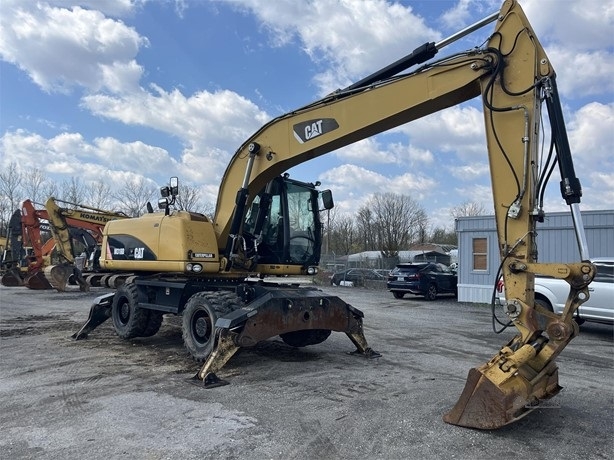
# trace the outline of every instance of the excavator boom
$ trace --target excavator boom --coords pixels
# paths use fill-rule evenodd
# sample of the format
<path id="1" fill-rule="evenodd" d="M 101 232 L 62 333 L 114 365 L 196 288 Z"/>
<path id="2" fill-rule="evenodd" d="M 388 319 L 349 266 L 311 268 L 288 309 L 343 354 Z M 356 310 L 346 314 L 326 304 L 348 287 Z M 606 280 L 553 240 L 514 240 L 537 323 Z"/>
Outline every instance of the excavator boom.
<path id="1" fill-rule="evenodd" d="M 479 96 L 483 104 L 493 194 L 503 273 L 510 305 L 507 314 L 520 333 L 488 363 L 471 371 L 459 403 L 443 418 L 448 423 L 477 428 L 496 428 L 516 420 L 559 391 L 555 358 L 578 331 L 571 316 L 588 295 L 587 286 L 595 275 L 595 269 L 589 262 L 578 206 L 581 194 L 580 182 L 575 175 L 556 87 L 556 76 L 550 61 L 517 1 L 504 1 L 499 13 L 486 18 L 482 23 L 496 19 L 495 29 L 486 46 L 426 64 L 409 74 L 394 76 L 395 72 L 418 59 L 409 57 L 353 85 L 302 108 L 276 118 L 261 128 L 238 149 L 223 176 L 214 221 L 221 249 L 236 231 L 232 223 L 244 210 L 234 202 L 236 191 L 242 189 L 242 177 L 249 177 L 244 195 L 253 196 L 275 176 L 292 167 L 362 139 Z M 538 264 L 535 248 L 536 223 L 543 218 L 540 198 L 546 181 L 538 156 L 542 101 L 548 108 L 553 141 L 561 174 L 561 191 L 574 217 L 583 263 L 561 265 Z M 539 329 L 537 320 L 545 314 L 535 308 L 533 286 L 535 273 L 562 273 L 571 282 L 568 306 L 563 317 L 548 317 L 546 330 Z M 426 45 L 416 52 L 434 56 L 436 46 Z"/>

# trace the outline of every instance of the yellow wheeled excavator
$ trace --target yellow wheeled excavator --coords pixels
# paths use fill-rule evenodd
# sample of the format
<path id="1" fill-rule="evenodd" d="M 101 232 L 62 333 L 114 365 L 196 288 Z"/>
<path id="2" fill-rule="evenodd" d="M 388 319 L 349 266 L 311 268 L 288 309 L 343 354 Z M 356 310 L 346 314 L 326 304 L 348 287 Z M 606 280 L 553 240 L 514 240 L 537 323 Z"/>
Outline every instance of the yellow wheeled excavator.
<path id="1" fill-rule="evenodd" d="M 86 272 L 95 272 L 98 276 L 99 265 L 100 247 L 104 225 L 109 221 L 128 218 L 124 213 L 103 210 L 50 197 L 45 204 L 46 216 L 55 241 L 60 263 L 44 267 L 44 277 L 54 288 L 60 291 L 65 291 L 70 279 L 74 279 L 81 291 L 88 291 L 90 284 L 82 274 Z"/>
<path id="2" fill-rule="evenodd" d="M 223 175 L 214 218 L 169 210 L 177 191 L 177 182 L 165 189 L 164 213 L 153 213 L 138 219 L 110 222 L 105 225 L 101 266 L 107 270 L 130 271 L 138 274 L 112 294 L 99 297 L 90 312 L 90 318 L 77 336 L 82 337 L 110 316 L 120 337 L 148 336 L 159 330 L 162 313 L 182 314 L 184 343 L 193 356 L 205 362 L 196 377 L 211 387 L 221 383 L 216 374 L 240 347 L 247 347 L 278 334 L 290 345 L 301 346 L 324 341 L 331 330 L 345 332 L 363 355 L 378 356 L 368 347 L 363 331 L 363 313 L 340 299 L 314 289 L 246 281 L 246 274 L 307 274 L 315 272 L 320 255 L 321 229 L 318 211 L 332 206 L 330 193 L 319 193 L 314 185 L 292 180 L 283 173 L 290 168 L 357 141 L 480 96 L 483 107 L 502 271 L 507 293 L 506 315 L 519 332 L 488 362 L 471 370 L 457 404 L 444 417 L 446 423 L 489 430 L 514 422 L 559 392 L 556 357 L 579 331 L 572 315 L 589 296 L 587 287 L 596 273 L 589 257 L 580 211 L 581 185 L 575 173 L 561 109 L 554 69 L 518 2 L 506 0 L 498 12 L 440 42 L 424 44 L 409 55 L 354 84 L 268 122 L 239 147 Z M 555 164 L 560 169 L 560 190 L 573 215 L 581 261 L 568 264 L 545 264 L 537 262 L 536 225 L 544 219 L 543 193 Z M 533 286 L 536 273 L 567 280 L 571 288 L 563 314 L 549 313 L 535 304 Z M 485 46 L 432 61 L 440 48 L 494 21 L 494 30 Z M 545 105 L 548 113 L 552 144 L 548 155 L 540 156 L 541 109 Z"/>

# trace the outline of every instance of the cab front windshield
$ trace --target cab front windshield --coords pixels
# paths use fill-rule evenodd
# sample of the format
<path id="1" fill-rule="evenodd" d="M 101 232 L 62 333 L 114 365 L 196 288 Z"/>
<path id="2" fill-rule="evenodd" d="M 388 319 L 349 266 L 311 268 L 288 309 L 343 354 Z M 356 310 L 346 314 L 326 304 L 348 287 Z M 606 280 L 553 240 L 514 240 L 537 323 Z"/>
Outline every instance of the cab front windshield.
<path id="1" fill-rule="evenodd" d="M 270 203 L 267 209 L 263 206 L 264 218 L 262 222 L 261 229 L 257 228 L 258 216 L 263 199 L 261 195 L 256 196 L 246 217 L 244 230 L 252 234 L 259 240 L 258 249 L 259 263 L 279 263 L 305 265 L 317 264 L 319 260 L 321 235 L 318 207 L 318 192 L 311 187 L 292 182 L 279 180 L 274 182 L 271 192 Z"/>

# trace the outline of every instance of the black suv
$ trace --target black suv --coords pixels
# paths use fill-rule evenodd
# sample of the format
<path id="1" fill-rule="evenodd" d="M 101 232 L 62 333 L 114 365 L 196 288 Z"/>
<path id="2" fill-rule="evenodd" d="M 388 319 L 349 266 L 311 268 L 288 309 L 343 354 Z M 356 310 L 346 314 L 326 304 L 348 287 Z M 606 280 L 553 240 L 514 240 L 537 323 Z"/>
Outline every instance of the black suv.
<path id="1" fill-rule="evenodd" d="M 440 293 L 457 294 L 457 274 L 447 269 L 444 265 L 436 263 L 400 263 L 389 274 L 387 283 L 387 287 L 393 294 L 395 298 L 400 299 L 407 293 L 424 296 L 428 300 L 435 300 Z"/>

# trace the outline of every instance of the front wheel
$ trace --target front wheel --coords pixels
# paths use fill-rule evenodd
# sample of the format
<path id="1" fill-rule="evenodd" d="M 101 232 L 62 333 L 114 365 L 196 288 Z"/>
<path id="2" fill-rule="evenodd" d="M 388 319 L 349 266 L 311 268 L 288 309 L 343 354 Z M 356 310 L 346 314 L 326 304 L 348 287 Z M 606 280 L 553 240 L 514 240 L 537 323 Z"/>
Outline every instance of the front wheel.
<path id="1" fill-rule="evenodd" d="M 429 284 L 427 291 L 425 295 L 426 300 L 432 301 L 436 299 L 438 293 L 436 285 L 432 284 L 430 286 Z"/>
<path id="2" fill-rule="evenodd" d="M 136 286 L 132 282 L 119 287 L 114 295 L 111 310 L 114 327 L 117 334 L 120 338 L 129 339 L 142 336 L 147 326 L 149 315 L 149 311 L 138 307 L 138 295 Z"/>
<path id="3" fill-rule="evenodd" d="M 402 299 L 404 297 L 404 293 L 402 292 L 396 291 L 392 291 L 394 298 L 398 299 Z"/>
<path id="4" fill-rule="evenodd" d="M 218 318 L 231 311 L 231 303 L 225 294 L 213 292 L 198 292 L 189 299 L 182 314 L 182 335 L 185 347 L 193 358 L 198 361 L 204 361 L 209 356 L 213 349 L 215 340 L 215 324 Z"/>

